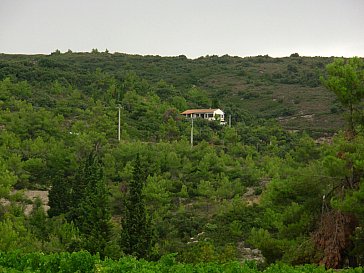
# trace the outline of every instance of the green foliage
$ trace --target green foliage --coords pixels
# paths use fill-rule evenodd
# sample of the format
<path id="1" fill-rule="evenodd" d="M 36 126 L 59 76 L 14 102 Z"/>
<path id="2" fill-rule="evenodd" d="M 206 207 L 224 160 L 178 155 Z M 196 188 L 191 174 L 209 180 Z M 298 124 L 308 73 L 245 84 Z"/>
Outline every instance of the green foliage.
<path id="1" fill-rule="evenodd" d="M 235 220 L 230 224 L 230 228 L 231 234 L 233 234 L 235 236 L 241 236 L 243 233 L 243 226 L 241 222 Z"/>
<path id="2" fill-rule="evenodd" d="M 284 114 L 301 113 L 312 113 L 314 121 L 321 122 L 319 127 L 315 123 L 307 124 L 304 117 L 297 117 L 294 123 L 281 121 L 288 128 L 321 129 L 340 128 L 342 124 L 338 114 L 328 114 L 334 98 L 322 88 L 317 88 L 320 84 L 318 75 L 322 74 L 324 67 L 332 59 L 315 57 L 273 58 L 261 56 L 245 58 L 208 56 L 192 60 L 177 57 L 171 58 L 164 58 L 157 56 L 133 56 L 119 53 L 109 54 L 69 53 L 63 54 L 52 54 L 48 56 L 11 56 L 3 54 L 0 58 L 0 80 L 7 78 L 17 81 L 27 81 L 31 95 L 26 99 L 34 105 L 52 109 L 66 117 L 90 107 L 91 101 L 86 102 L 90 97 L 103 102 L 105 106 L 111 106 L 115 103 L 120 103 L 126 92 L 134 91 L 143 96 L 154 91 L 165 103 L 165 100 L 180 111 L 186 110 L 188 105 L 192 107 L 215 107 L 218 102 L 218 107 L 226 110 L 231 108 L 232 119 L 241 122 L 241 112 L 249 112 L 252 116 L 278 117 Z M 248 93 L 257 95 L 250 98 L 241 100 L 236 88 L 243 89 L 243 94 Z M 291 105 L 294 100 L 312 102 Z M 296 72 L 292 73 L 287 67 L 296 67 Z M 198 91 L 193 94 L 189 97 L 188 92 L 193 89 Z M 280 104 L 273 101 L 285 97 Z M 240 77 L 234 76 L 243 73 Z M 316 95 L 321 99 L 316 99 Z"/>
<path id="3" fill-rule="evenodd" d="M 67 213 L 72 206 L 71 200 L 72 188 L 72 181 L 69 180 L 69 178 L 60 176 L 58 178 L 53 180 L 52 186 L 49 192 L 49 201 L 48 203 L 50 207 L 48 214 L 51 217 L 56 216 Z"/>
<path id="4" fill-rule="evenodd" d="M 250 235 L 249 242 L 260 249 L 269 262 L 280 260 L 291 263 L 313 263 L 325 259 L 329 260 L 331 256 L 322 257 L 328 253 L 333 253 L 336 242 L 326 244 L 327 248 L 318 247 L 317 240 L 311 235 L 316 233 L 319 228 L 325 232 L 321 237 L 326 236 L 324 240 L 344 236 L 342 240 L 350 240 L 356 244 L 355 248 L 348 243 L 345 250 L 350 256 L 355 254 L 358 262 L 363 258 L 358 254 L 360 250 L 358 243 L 360 239 L 356 238 L 354 230 L 361 230 L 363 216 L 359 207 L 362 202 L 360 182 L 364 173 L 361 161 L 363 150 L 363 137 L 359 134 L 353 139 L 348 140 L 343 136 L 338 136 L 330 146 L 326 146 L 323 153 L 309 156 L 310 163 L 299 166 L 300 157 L 293 161 L 287 157 L 284 168 L 279 169 L 263 193 L 261 204 L 265 211 L 261 227 L 254 229 Z M 322 227 L 324 217 L 328 212 L 338 210 L 348 217 L 354 217 L 353 223 L 348 220 L 347 235 L 338 234 L 332 238 L 332 227 L 328 226 Z M 341 262 L 345 254 L 342 248 L 337 248 L 335 253 L 339 253 L 336 260 Z M 307 145 L 302 143 L 299 147 L 303 148 Z"/>
<path id="5" fill-rule="evenodd" d="M 359 110 L 358 106 L 364 97 L 364 62 L 359 57 L 355 57 L 347 60 L 341 58 L 336 60 L 332 63 L 327 65 L 327 78 L 322 78 L 323 83 L 329 90 L 333 91 L 342 105 L 348 108 L 349 112 L 349 129 L 354 133 L 355 126 L 354 121 L 354 113 Z"/>
<path id="6" fill-rule="evenodd" d="M 144 260 L 137 260 L 132 257 L 125 257 L 117 261 L 109 259 L 100 260 L 99 256 L 93 256 L 87 252 L 61 253 L 46 255 L 42 253 L 32 253 L 24 255 L 17 252 L 12 252 L 6 253 L 2 252 L 0 255 L 0 268 L 2 272 L 66 272 L 64 273 L 73 272 L 193 272 L 204 273 L 202 272 L 255 273 L 261 272 L 270 273 L 282 273 L 286 272 L 301 273 L 316 273 L 333 272 L 330 270 L 326 271 L 323 267 L 319 267 L 312 265 L 307 265 L 294 267 L 283 264 L 275 264 L 263 270 L 258 270 L 254 263 L 246 263 L 234 262 L 218 263 L 214 262 L 191 264 L 185 264 L 176 262 L 174 254 L 162 257 L 158 262 L 148 262 Z M 363 268 L 359 267 L 358 268 L 344 269 L 340 272 L 347 273 L 361 272 Z"/>
<path id="7" fill-rule="evenodd" d="M 316 85 L 318 77 L 330 59 L 301 57 L 295 54 L 290 58 L 210 56 L 189 60 L 182 56 L 169 58 L 102 53 L 94 49 L 93 53 L 55 53 L 48 56 L 0 56 L 0 225 L 4 235 L 0 245 L 3 251 L 19 249 L 23 252 L 41 251 L 48 253 L 86 249 L 90 252 L 117 259 L 125 253 L 152 259 L 171 253 L 180 253 L 176 257 L 169 256 L 154 264 L 123 257 L 124 262 L 115 266 L 111 260 L 96 261 L 91 270 L 142 270 L 142 266 L 151 265 L 161 271 L 195 270 L 193 266 L 178 264 L 176 260 L 193 262 L 202 271 L 238 271 L 239 264 L 197 264 L 201 262 L 223 262 L 242 258 L 238 246 L 243 240 L 260 248 L 270 263 L 277 260 L 295 264 L 318 262 L 322 256 L 309 235 L 317 228 L 323 205 L 322 195 L 326 195 L 325 207 L 353 215 L 359 224 L 352 235 L 353 248 L 347 249 L 348 256 L 361 260 L 363 214 L 362 209 L 363 143 L 360 131 L 351 144 L 339 136 L 331 146 L 319 145 L 307 134 L 284 130 L 281 125 L 291 129 L 309 129 L 309 134 L 321 134 L 329 129 L 340 128 L 339 112 L 329 113 L 335 97 Z M 179 115 L 181 111 L 194 107 L 218 107 L 224 109 L 227 117 L 231 115 L 232 127 L 196 119 L 194 134 L 194 148 L 189 143 L 190 123 Z M 16 188 L 49 190 L 48 216 L 37 200 L 30 215 L 23 216 L 23 207 L 33 202 L 12 191 Z M 118 108 L 121 104 L 121 142 L 117 141 Z M 53 254 L 66 260 L 74 254 Z M 83 253 L 79 259 L 92 260 L 91 255 Z M 139 163 L 132 163 L 139 153 Z M 30 267 L 18 269 L 31 271 Z"/>
<path id="8" fill-rule="evenodd" d="M 40 250 L 40 241 L 36 240 L 30 231 L 26 227 L 23 218 L 17 217 L 13 217 L 11 218 L 9 217 L 1 220 L 0 223 L 0 231 L 2 235 L 0 239 L 0 251 L 13 251 L 18 250 L 24 252 L 30 252 Z"/>
<path id="9" fill-rule="evenodd" d="M 9 194 L 12 187 L 17 181 L 17 177 L 12 173 L 1 159 L 0 157 L 0 174 L 1 178 L 0 183 L 0 198 L 7 197 Z"/>
<path id="10" fill-rule="evenodd" d="M 110 216 L 108 197 L 108 191 L 104 180 L 101 162 L 97 155 L 93 154 L 90 154 L 79 173 L 78 179 L 74 182 L 72 196 L 72 205 L 74 209 L 70 216 L 81 233 L 86 238 L 83 240 L 84 248 L 93 253 L 100 253 L 103 257 L 105 248 L 110 238 Z"/>
<path id="11" fill-rule="evenodd" d="M 191 107 L 194 108 L 199 108 L 197 107 L 204 108 L 210 108 L 211 106 L 211 101 L 210 101 L 206 92 L 195 87 L 193 87 L 188 91 L 187 95 L 190 102 L 191 100 L 192 104 Z"/>
<path id="12" fill-rule="evenodd" d="M 133 255 L 139 258 L 144 258 L 149 256 L 152 242 L 152 232 L 149 219 L 147 217 L 143 195 L 143 189 L 145 182 L 145 175 L 141 165 L 139 154 L 138 154 L 135 161 L 133 172 L 133 177 L 128 186 L 127 198 L 125 202 L 125 210 L 122 222 L 122 229 L 121 244 L 122 248 L 126 254 Z"/>

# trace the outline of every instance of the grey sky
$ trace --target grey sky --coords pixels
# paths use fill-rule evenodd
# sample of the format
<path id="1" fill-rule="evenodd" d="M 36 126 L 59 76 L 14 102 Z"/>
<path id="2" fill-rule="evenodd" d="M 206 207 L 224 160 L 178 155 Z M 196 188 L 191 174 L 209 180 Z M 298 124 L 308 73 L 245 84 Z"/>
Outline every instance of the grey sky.
<path id="1" fill-rule="evenodd" d="M 93 48 L 134 54 L 172 56 L 183 54 L 191 58 L 208 55 L 222 55 L 253 56 L 257 55 L 286 56 L 296 52 L 306 56 L 364 56 L 364 0 L 183 0 L 5 0 L 0 0 L 0 53 L 50 53 L 56 49 L 77 51 L 89 51 Z"/>

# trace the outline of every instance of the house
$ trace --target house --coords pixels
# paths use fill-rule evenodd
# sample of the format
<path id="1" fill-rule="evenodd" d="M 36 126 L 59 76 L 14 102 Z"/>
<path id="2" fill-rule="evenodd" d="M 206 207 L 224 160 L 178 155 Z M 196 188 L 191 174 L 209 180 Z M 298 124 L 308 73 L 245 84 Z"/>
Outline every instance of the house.
<path id="1" fill-rule="evenodd" d="M 225 116 L 224 112 L 220 109 L 191 109 L 183 112 L 180 114 L 182 115 L 189 118 L 197 118 L 197 117 L 209 120 L 220 120 L 221 124 L 225 124 L 225 119 L 224 121 Z"/>

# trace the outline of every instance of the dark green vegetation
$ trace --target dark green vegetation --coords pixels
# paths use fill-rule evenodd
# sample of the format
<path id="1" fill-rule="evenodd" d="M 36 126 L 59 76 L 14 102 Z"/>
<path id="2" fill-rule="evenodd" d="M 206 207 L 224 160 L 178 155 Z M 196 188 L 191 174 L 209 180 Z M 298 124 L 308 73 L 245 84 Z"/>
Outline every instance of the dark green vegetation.
<path id="1" fill-rule="evenodd" d="M 315 273 L 336 272 L 332 270 L 326 270 L 322 267 L 318 267 L 313 265 L 298 266 L 294 267 L 283 264 L 278 264 L 270 266 L 263 271 L 258 270 L 254 263 L 249 263 L 229 262 L 222 264 L 211 262 L 207 263 L 189 264 L 185 264 L 177 262 L 173 254 L 165 256 L 158 262 L 150 262 L 143 260 L 137 260 L 132 257 L 124 257 L 116 261 L 110 259 L 100 260 L 100 257 L 96 255 L 92 256 L 88 252 L 82 251 L 71 253 L 58 253 L 46 255 L 39 253 L 21 254 L 16 252 L 6 253 L 0 253 L 0 270 L 4 273 L 10 273 L 26 272 L 30 273 L 37 272 L 54 272 L 71 273 L 78 272 L 82 273 L 101 272 L 132 272 L 136 273 L 143 272 L 167 272 L 176 273 L 181 272 L 186 273 L 190 272 L 201 273 L 217 273 L 221 272 L 232 273 L 256 273 L 260 272 L 271 273 L 283 273 L 287 272 L 296 273 Z M 354 269 L 346 269 L 339 271 L 345 273 L 357 273 L 362 272 L 363 268 L 356 268 Z"/>
<path id="2" fill-rule="evenodd" d="M 172 58 L 101 53 L 55 53 L 48 56 L 0 55 L 0 235 L 0 251 L 57 253 L 87 250 L 92 254 L 115 259 L 131 255 L 152 261 L 174 252 L 176 261 L 197 264 L 204 262 L 223 263 L 255 258 L 262 266 L 278 261 L 295 265 L 307 263 L 324 264 L 328 267 L 358 266 L 363 264 L 364 190 L 362 183 L 364 171 L 364 146 L 363 121 L 361 113 L 363 73 L 361 60 L 335 62 L 338 67 L 348 64 L 359 85 L 353 96 L 355 111 L 348 128 L 356 134 L 339 133 L 325 144 L 318 144 L 310 137 L 337 131 L 344 124 L 343 111 L 350 112 L 334 83 L 328 85 L 335 73 L 324 67 L 331 59 L 298 57 L 275 59 L 265 56 L 246 58 L 210 56 L 190 61 L 183 56 Z M 194 147 L 189 146 L 190 122 L 178 114 L 189 108 L 220 107 L 232 116 L 232 128 L 198 119 L 194 124 Z M 40 200 L 31 201 L 25 197 L 22 190 L 48 190 L 50 210 L 46 214 Z M 121 108 L 121 142 L 117 141 L 118 104 Z M 320 86 L 319 75 L 323 75 L 327 85 L 335 94 Z M 34 205 L 30 212 L 25 209 L 28 204 Z M 239 266 L 236 262 L 225 266 Z"/>

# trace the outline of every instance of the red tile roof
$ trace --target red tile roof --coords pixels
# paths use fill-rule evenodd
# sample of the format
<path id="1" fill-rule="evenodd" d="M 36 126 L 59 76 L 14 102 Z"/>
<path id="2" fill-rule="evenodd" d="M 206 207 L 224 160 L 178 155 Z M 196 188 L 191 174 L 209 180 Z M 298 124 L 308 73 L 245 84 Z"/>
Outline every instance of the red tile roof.
<path id="1" fill-rule="evenodd" d="M 181 113 L 182 115 L 191 114 L 197 114 L 208 113 L 212 113 L 217 110 L 219 109 L 189 109 L 191 110 L 187 110 Z"/>

